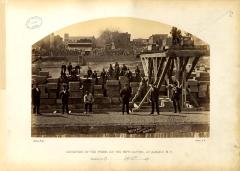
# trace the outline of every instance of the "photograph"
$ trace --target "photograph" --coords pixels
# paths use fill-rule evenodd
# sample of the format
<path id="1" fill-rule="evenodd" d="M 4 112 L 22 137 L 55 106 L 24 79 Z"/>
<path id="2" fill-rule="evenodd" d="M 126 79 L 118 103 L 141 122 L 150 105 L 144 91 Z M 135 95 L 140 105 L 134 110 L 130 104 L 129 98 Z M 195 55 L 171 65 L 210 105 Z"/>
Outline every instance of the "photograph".
<path id="1" fill-rule="evenodd" d="M 126 17 L 111 17 L 86 21 L 73 24 L 50 33 L 32 45 L 31 52 L 32 56 L 31 67 L 32 71 L 31 92 L 31 137 L 97 137 L 101 138 L 108 137 L 135 138 L 167 138 L 210 137 L 210 50 L 209 44 L 185 30 L 166 24 L 157 21 Z M 38 18 L 34 19 L 39 22 Z"/>

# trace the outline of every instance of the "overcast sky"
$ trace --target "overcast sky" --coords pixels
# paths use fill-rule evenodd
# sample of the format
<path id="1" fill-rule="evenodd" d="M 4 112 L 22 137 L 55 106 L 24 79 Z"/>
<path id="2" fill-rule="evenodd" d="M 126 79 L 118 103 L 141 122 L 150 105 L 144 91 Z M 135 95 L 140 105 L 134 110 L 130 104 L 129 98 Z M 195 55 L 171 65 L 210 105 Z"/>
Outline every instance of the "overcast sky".
<path id="1" fill-rule="evenodd" d="M 132 18 L 105 18 L 107 19 L 102 19 L 92 20 L 75 24 L 64 28 L 54 33 L 54 34 L 58 34 L 62 37 L 64 37 L 64 33 L 69 33 L 69 36 L 93 36 L 98 37 L 101 32 L 102 31 L 106 29 L 115 30 L 117 30 L 121 32 L 127 32 L 131 34 L 131 39 L 140 38 L 147 38 L 153 34 L 169 34 L 171 29 L 171 25 L 162 24 L 162 23 L 149 20 L 138 19 Z"/>

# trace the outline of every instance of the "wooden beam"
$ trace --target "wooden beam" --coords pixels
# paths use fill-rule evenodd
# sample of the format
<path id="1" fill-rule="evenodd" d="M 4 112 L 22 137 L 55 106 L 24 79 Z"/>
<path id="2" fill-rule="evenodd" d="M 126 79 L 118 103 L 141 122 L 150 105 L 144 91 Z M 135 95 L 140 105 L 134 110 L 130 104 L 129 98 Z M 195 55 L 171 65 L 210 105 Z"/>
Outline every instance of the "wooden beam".
<path id="1" fill-rule="evenodd" d="M 171 60 L 170 69 L 168 72 L 168 78 L 170 79 L 171 78 L 174 67 L 174 58 Z"/>
<path id="2" fill-rule="evenodd" d="M 162 84 L 164 80 L 166 74 L 169 68 L 169 66 L 171 62 L 172 58 L 168 58 L 162 73 L 160 77 L 159 81 L 157 85 L 157 86 L 159 89 Z"/>
<path id="3" fill-rule="evenodd" d="M 185 71 L 187 63 L 188 63 L 189 59 L 189 57 L 188 57 L 184 59 L 182 67 L 180 73 L 180 81 L 182 78 L 183 72 Z M 186 75 L 185 74 L 185 76 L 186 76 Z"/>
<path id="4" fill-rule="evenodd" d="M 189 72 L 188 73 L 186 77 L 186 82 L 188 80 L 191 75 L 192 72 L 200 58 L 200 56 L 196 57 L 195 57 L 192 63 L 192 65 Z"/>
<path id="5" fill-rule="evenodd" d="M 154 76 L 154 83 L 157 79 L 158 65 L 157 61 L 159 61 L 157 59 L 159 58 L 153 58 L 153 70 L 154 74 L 153 72 Z"/>
<path id="6" fill-rule="evenodd" d="M 170 58 L 168 58 L 162 73 L 157 85 L 158 89 L 160 87 L 164 80 L 164 78 L 168 70 L 170 63 L 172 59 Z M 137 108 L 138 109 L 140 109 L 142 105 L 150 93 L 150 88 L 149 88 L 146 94 L 142 100 L 139 104 Z"/>
<path id="7" fill-rule="evenodd" d="M 142 63 L 145 76 L 148 76 L 147 67 L 145 61 L 145 59 L 143 58 L 141 58 Z"/>
<path id="8" fill-rule="evenodd" d="M 163 67 L 164 63 L 166 59 L 165 58 L 161 58 L 160 64 L 159 64 L 158 68 L 158 72 L 157 76 L 159 77 Z"/>
<path id="9" fill-rule="evenodd" d="M 180 49 L 171 49 L 168 51 L 168 55 L 170 56 L 174 55 L 180 57 L 189 57 L 189 56 L 193 57 L 204 56 L 209 56 L 209 50 L 205 49 L 184 49 L 186 50 Z"/>
<path id="10" fill-rule="evenodd" d="M 147 63 L 148 67 L 148 83 L 151 83 L 152 79 L 153 67 L 153 60 L 150 58 L 148 58 L 147 62 L 148 60 L 148 65 Z"/>
<path id="11" fill-rule="evenodd" d="M 167 56 L 166 52 L 161 52 L 163 53 L 155 53 L 145 54 L 141 54 L 140 57 L 150 58 L 157 57 L 158 58 L 167 57 Z"/>

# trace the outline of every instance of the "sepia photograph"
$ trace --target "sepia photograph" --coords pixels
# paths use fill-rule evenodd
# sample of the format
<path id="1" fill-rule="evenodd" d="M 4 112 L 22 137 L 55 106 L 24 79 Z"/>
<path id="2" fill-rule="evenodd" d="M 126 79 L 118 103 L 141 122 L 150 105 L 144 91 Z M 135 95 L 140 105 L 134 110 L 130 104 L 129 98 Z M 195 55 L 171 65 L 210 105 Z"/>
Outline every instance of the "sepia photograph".
<path id="1" fill-rule="evenodd" d="M 50 171 L 80 170 L 143 171 L 198 171 L 211 170 L 238 171 L 240 167 L 240 149 L 239 84 L 240 60 L 239 56 L 240 32 L 240 0 L 223 0 L 219 1 L 201 0 L 196 1 L 186 0 L 125 0 L 117 1 L 107 0 L 103 1 L 95 0 L 86 1 L 82 0 L 2 0 L 0 4 L 0 108 L 0 170 L 15 171 Z"/>
<path id="2" fill-rule="evenodd" d="M 167 138 L 210 137 L 210 57 L 210 48 L 209 44 L 185 30 L 156 21 L 125 17 L 111 17 L 76 23 L 50 33 L 32 45 L 32 59 L 31 63 L 32 71 L 31 92 L 32 100 L 30 105 L 32 109 L 31 120 L 31 137 L 110 137 L 133 138 Z M 41 22 L 38 18 L 34 18 L 37 22 Z"/>

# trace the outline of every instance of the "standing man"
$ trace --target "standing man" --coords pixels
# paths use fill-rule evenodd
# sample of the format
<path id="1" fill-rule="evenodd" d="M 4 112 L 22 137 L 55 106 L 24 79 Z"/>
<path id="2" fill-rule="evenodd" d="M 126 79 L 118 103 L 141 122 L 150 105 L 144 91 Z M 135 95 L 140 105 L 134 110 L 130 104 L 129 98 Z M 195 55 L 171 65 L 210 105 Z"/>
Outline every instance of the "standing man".
<path id="1" fill-rule="evenodd" d="M 105 85 L 107 78 L 107 74 L 104 68 L 103 69 L 101 73 L 101 76 L 100 76 L 102 80 L 102 90 L 104 97 L 107 97 L 107 92 L 105 86 Z"/>
<path id="2" fill-rule="evenodd" d="M 34 107 L 33 108 L 33 113 L 36 113 L 40 115 L 40 100 L 41 92 L 39 88 L 38 89 L 38 84 L 35 84 L 35 86 L 32 90 L 32 102 Z"/>
<path id="3" fill-rule="evenodd" d="M 60 96 L 62 100 L 62 114 L 64 114 L 65 110 L 65 108 L 68 115 L 69 113 L 68 104 L 68 100 L 70 95 L 68 89 L 67 91 L 67 87 L 65 84 L 63 87 L 62 93 L 61 91 Z"/>
<path id="4" fill-rule="evenodd" d="M 178 110 L 178 112 L 181 113 L 180 98 L 181 90 L 181 86 L 178 85 L 180 84 L 176 81 L 174 81 L 172 87 L 172 95 L 171 99 L 173 102 L 174 109 L 174 113 L 177 113 L 177 108 Z"/>
<path id="5" fill-rule="evenodd" d="M 124 88 L 120 91 L 120 95 L 122 99 L 122 113 L 124 116 L 125 109 L 125 105 L 126 107 L 126 111 L 128 115 L 129 113 L 129 99 L 130 101 L 132 91 L 130 86 L 127 84 L 125 84 Z"/>
<path id="6" fill-rule="evenodd" d="M 141 77 L 140 76 L 140 70 L 138 66 L 138 64 L 135 70 L 136 78 L 137 83 L 139 81 Z"/>
<path id="7" fill-rule="evenodd" d="M 115 79 L 119 80 L 120 73 L 120 69 L 119 64 L 118 66 L 116 61 L 115 68 Z"/>
<path id="8" fill-rule="evenodd" d="M 90 114 L 92 111 L 92 104 L 94 101 L 93 95 L 87 91 L 86 90 L 86 94 L 84 96 L 85 112 L 86 115 L 89 111 Z"/>
<path id="9" fill-rule="evenodd" d="M 128 68 L 125 74 L 126 78 L 127 76 L 130 82 L 132 81 L 132 73 L 129 68 Z"/>
<path id="10" fill-rule="evenodd" d="M 95 69 L 92 75 L 92 78 L 95 79 L 95 85 L 99 84 L 98 83 L 98 76 L 96 71 Z"/>
<path id="11" fill-rule="evenodd" d="M 127 68 L 125 64 L 123 64 L 122 69 L 122 75 L 124 76 L 127 70 Z"/>
<path id="12" fill-rule="evenodd" d="M 107 74 L 104 68 L 103 68 L 100 76 L 102 79 L 102 83 L 105 84 L 107 79 Z"/>
<path id="13" fill-rule="evenodd" d="M 88 67 L 88 71 L 87 72 L 88 78 L 92 76 L 93 73 L 90 67 Z"/>
<path id="14" fill-rule="evenodd" d="M 72 70 L 72 66 L 71 62 L 69 62 L 68 69 L 67 67 L 69 75 L 71 75 Z"/>
<path id="15" fill-rule="evenodd" d="M 81 68 L 79 64 L 78 63 L 75 67 L 75 71 L 77 75 L 80 75 L 80 68 Z"/>
<path id="16" fill-rule="evenodd" d="M 152 84 L 150 84 L 150 91 L 151 99 L 150 97 L 151 101 L 152 110 L 150 114 L 150 115 L 154 114 L 154 108 L 156 105 L 156 109 L 158 116 L 159 114 L 159 91 L 157 87 Z"/>
<path id="17" fill-rule="evenodd" d="M 110 78 L 112 78 L 114 73 L 114 68 L 113 70 L 112 64 L 109 65 L 108 74 Z"/>
<path id="18" fill-rule="evenodd" d="M 62 63 L 61 69 L 61 73 L 66 73 L 66 67 L 65 63 Z"/>

